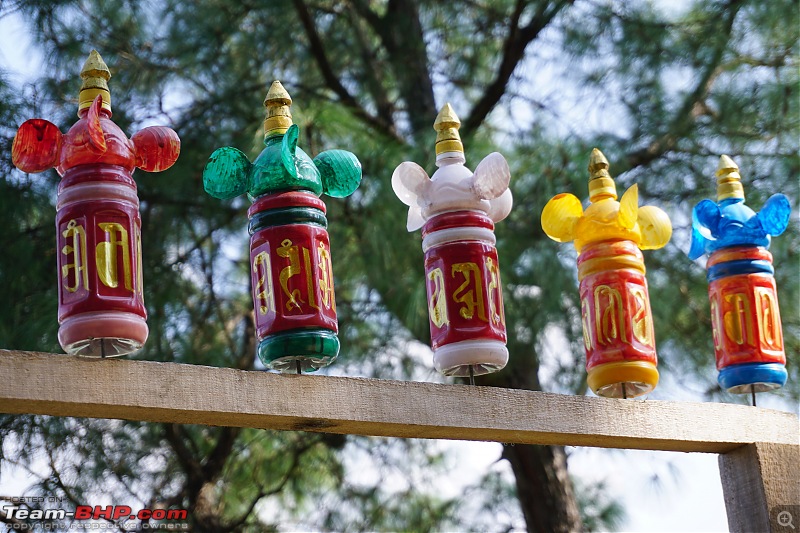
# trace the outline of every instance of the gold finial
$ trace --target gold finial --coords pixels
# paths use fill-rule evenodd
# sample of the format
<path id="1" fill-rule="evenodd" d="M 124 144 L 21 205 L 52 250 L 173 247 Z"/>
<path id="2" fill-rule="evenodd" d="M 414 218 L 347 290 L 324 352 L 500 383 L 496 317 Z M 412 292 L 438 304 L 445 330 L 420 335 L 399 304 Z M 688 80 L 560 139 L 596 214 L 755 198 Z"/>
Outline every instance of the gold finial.
<path id="1" fill-rule="evenodd" d="M 590 199 L 593 203 L 602 199 L 611 198 L 615 200 L 617 197 L 615 183 L 609 172 L 609 162 L 602 152 L 598 149 L 594 148 L 591 153 L 588 169 L 590 173 L 589 189 Z"/>
<path id="2" fill-rule="evenodd" d="M 721 155 L 716 173 L 717 181 L 717 196 L 718 202 L 726 199 L 735 198 L 744 199 L 744 193 L 738 166 L 728 155 Z"/>
<path id="3" fill-rule="evenodd" d="M 111 112 L 111 101 L 109 88 L 107 83 L 111 76 L 110 71 L 100 55 L 96 50 L 92 50 L 89 55 L 82 68 L 80 75 L 81 79 L 83 80 L 79 95 L 79 106 L 78 111 L 88 108 L 99 93 L 102 97 L 102 107 Z"/>
<path id="4" fill-rule="evenodd" d="M 292 104 L 292 99 L 279 80 L 275 80 L 271 85 L 264 101 L 264 105 L 267 111 L 264 123 L 264 133 L 265 137 L 275 134 L 284 134 L 293 123 L 291 113 L 289 108 Z"/>
<path id="5" fill-rule="evenodd" d="M 435 146 L 437 156 L 443 153 L 450 152 L 464 152 L 464 150 L 458 130 L 462 124 L 450 104 L 446 103 L 441 109 L 437 116 L 433 126 L 437 134 Z"/>

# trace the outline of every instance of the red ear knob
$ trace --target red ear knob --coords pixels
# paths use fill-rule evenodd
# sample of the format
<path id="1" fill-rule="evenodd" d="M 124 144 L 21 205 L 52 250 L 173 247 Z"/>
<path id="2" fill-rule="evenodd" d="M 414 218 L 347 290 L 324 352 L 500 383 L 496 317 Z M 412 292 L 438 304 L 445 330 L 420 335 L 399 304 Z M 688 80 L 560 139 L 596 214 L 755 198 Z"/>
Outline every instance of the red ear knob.
<path id="1" fill-rule="evenodd" d="M 170 128 L 162 126 L 152 126 L 144 129 L 133 135 L 131 139 L 135 146 L 136 162 L 136 167 L 149 172 L 159 172 L 170 168 L 176 161 L 180 153 L 180 140 L 176 132 Z"/>
<path id="2" fill-rule="evenodd" d="M 88 126 L 88 131 L 90 142 L 95 148 L 101 152 L 105 152 L 107 150 L 107 146 L 100 120 L 100 111 L 102 108 L 102 96 L 98 95 L 89 108 L 87 116 Z"/>
<path id="3" fill-rule="evenodd" d="M 31 119 L 22 124 L 15 136 L 12 147 L 12 161 L 15 166 L 24 172 L 33 173 L 41 172 L 57 165 L 61 146 L 62 134 L 54 124 L 44 119 Z"/>

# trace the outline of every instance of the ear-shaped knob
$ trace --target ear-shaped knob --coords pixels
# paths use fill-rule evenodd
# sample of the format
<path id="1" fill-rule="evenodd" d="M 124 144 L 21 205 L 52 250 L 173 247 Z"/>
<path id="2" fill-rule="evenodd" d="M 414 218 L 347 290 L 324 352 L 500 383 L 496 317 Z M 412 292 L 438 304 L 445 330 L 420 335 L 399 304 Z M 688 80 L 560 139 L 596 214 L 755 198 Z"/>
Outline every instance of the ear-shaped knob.
<path id="1" fill-rule="evenodd" d="M 323 192 L 332 197 L 347 197 L 357 189 L 362 179 L 362 167 L 355 155 L 350 152 L 342 150 L 329 150 L 321 153 L 313 160 L 320 173 L 323 187 Z"/>
<path id="2" fill-rule="evenodd" d="M 543 210 L 541 217 L 542 228 L 548 237 L 558 242 L 568 242 L 574 239 L 574 227 L 583 214 L 583 209 L 580 200 L 574 195 L 567 193 L 562 193 L 552 198 L 546 205 Z"/>
<path id="3" fill-rule="evenodd" d="M 620 200 L 620 206 L 617 218 L 618 221 L 624 228 L 631 229 L 635 226 L 639 213 L 641 212 L 638 207 L 638 185 L 635 184 L 628 188 L 625 192 Z"/>
<path id="4" fill-rule="evenodd" d="M 659 208 L 654 206 L 644 206 L 638 209 L 638 222 L 641 235 L 641 240 L 639 246 L 642 249 L 656 249 L 661 248 L 667 244 L 671 238 L 672 232 L 671 222 L 667 214 Z"/>
<path id="5" fill-rule="evenodd" d="M 175 163 L 180 153 L 180 140 L 176 132 L 170 128 L 162 126 L 151 126 L 143 129 L 134 134 L 131 138 L 135 148 L 136 166 L 141 169 L 148 172 L 160 172 L 169 168 Z"/>
<path id="6" fill-rule="evenodd" d="M 490 208 L 487 214 L 492 220 L 494 222 L 501 221 L 507 217 L 513 205 L 513 197 L 510 189 L 506 189 L 499 197 L 489 201 L 490 205 Z"/>
<path id="7" fill-rule="evenodd" d="M 29 119 L 21 125 L 14 138 L 12 146 L 12 161 L 15 166 L 24 172 L 31 173 L 37 173 L 55 167 L 58 163 L 62 139 L 62 134 L 54 124 L 44 119 Z"/>
<path id="8" fill-rule="evenodd" d="M 497 198 L 508 190 L 510 179 L 510 170 L 506 160 L 499 152 L 493 152 L 484 158 L 479 164 L 475 170 L 473 177 L 473 189 L 478 197 L 485 200 L 491 200 Z"/>
<path id="9" fill-rule="evenodd" d="M 690 248 L 688 255 L 690 259 L 694 260 L 702 256 L 708 243 L 716 240 L 715 236 L 721 215 L 718 205 L 711 200 L 705 199 L 693 208 L 692 217 L 692 234 Z"/>
<path id="10" fill-rule="evenodd" d="M 776 236 L 784 232 L 788 225 L 791 212 L 791 207 L 788 198 L 782 194 L 775 194 L 769 198 L 761 210 L 756 216 L 761 226 L 767 235 Z"/>
<path id="11" fill-rule="evenodd" d="M 719 224 L 721 219 L 721 212 L 719 207 L 713 200 L 705 199 L 696 205 L 693 211 L 693 225 L 699 225 L 698 230 L 708 238 L 715 239 L 718 235 Z M 704 228 L 708 231 L 705 232 L 700 228 Z"/>
<path id="12" fill-rule="evenodd" d="M 107 149 L 107 147 L 103 130 L 100 121 L 100 111 L 102 108 L 102 96 L 98 94 L 88 109 L 87 117 L 89 140 L 91 145 L 99 151 L 104 153 Z"/>
<path id="13" fill-rule="evenodd" d="M 430 185 L 431 181 L 424 169 L 414 162 L 403 162 L 394 171 L 392 177 L 392 187 L 397 197 L 405 204 L 413 207 L 417 206 L 417 197 L 423 194 Z"/>
<path id="14" fill-rule="evenodd" d="M 418 230 L 423 227 L 426 221 L 422 216 L 421 209 L 417 206 L 410 206 L 409 209 L 407 219 L 407 231 L 412 232 Z"/>
<path id="15" fill-rule="evenodd" d="M 245 154 L 233 147 L 224 147 L 215 150 L 210 157 L 203 171 L 203 181 L 206 192 L 212 196 L 221 199 L 229 199 L 243 194 L 247 191 L 249 183 L 250 162 Z"/>
<path id="16" fill-rule="evenodd" d="M 299 127 L 294 124 L 288 128 L 282 139 L 281 154 L 281 159 L 284 167 L 293 178 L 296 178 L 298 173 L 296 162 L 296 151 L 299 134 Z"/>

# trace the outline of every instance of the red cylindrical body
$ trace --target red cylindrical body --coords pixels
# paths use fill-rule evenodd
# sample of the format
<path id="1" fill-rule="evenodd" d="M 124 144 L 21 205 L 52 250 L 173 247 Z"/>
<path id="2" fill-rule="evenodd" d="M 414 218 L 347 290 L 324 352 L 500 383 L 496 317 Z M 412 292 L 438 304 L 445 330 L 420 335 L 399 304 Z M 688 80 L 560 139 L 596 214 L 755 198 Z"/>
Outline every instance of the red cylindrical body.
<path id="1" fill-rule="evenodd" d="M 127 169 L 116 165 L 86 164 L 67 169 L 59 186 L 56 221 L 59 288 L 59 342 L 69 354 L 99 357 L 122 355 L 138 350 L 145 342 L 148 334 L 141 276 L 141 223 L 135 183 Z"/>
<path id="2" fill-rule="evenodd" d="M 250 244 L 250 260 L 256 331 L 259 342 L 258 353 L 263 362 L 279 370 L 292 370 L 294 364 L 302 364 L 302 370 L 311 370 L 329 364 L 338 354 L 339 344 L 336 335 L 338 330 L 330 249 L 324 203 L 312 193 L 300 191 L 262 196 L 249 209 L 251 239 Z"/>
<path id="3" fill-rule="evenodd" d="M 455 211 L 434 216 L 423 227 L 423 248 L 425 255 L 425 271 L 432 345 L 436 368 L 448 375 L 465 375 L 471 365 L 474 376 L 502 368 L 507 361 L 506 332 L 498 258 L 493 231 L 495 225 L 486 214 L 475 211 Z"/>
<path id="4" fill-rule="evenodd" d="M 735 247 L 718 250 L 710 255 L 707 265 L 709 276 L 709 294 L 716 363 L 718 370 L 734 365 L 758 363 L 786 363 L 775 279 L 772 270 L 772 254 L 764 248 L 754 247 Z"/>
<path id="5" fill-rule="evenodd" d="M 586 366 L 590 386 L 597 394 L 616 397 L 634 396 L 648 392 L 654 388 L 658 378 L 656 369 L 657 361 L 652 317 L 642 252 L 634 242 L 626 240 L 619 240 L 589 244 L 583 248 L 578 258 L 578 274 L 585 348 L 587 357 Z M 629 386 L 629 390 L 616 390 L 622 382 Z"/>

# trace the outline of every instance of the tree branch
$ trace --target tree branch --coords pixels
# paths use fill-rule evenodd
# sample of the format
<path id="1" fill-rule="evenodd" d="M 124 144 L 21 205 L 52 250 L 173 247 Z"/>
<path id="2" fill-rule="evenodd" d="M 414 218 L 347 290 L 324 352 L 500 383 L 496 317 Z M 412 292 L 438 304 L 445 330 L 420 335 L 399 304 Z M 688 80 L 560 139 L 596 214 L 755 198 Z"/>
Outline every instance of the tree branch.
<path id="1" fill-rule="evenodd" d="M 462 123 L 460 131 L 464 137 L 470 136 L 483 122 L 504 94 L 510 79 L 519 62 L 523 59 L 527 45 L 539 35 L 562 9 L 568 5 L 572 4 L 575 0 L 564 0 L 550 4 L 550 2 L 541 2 L 531 21 L 524 27 L 519 26 L 520 19 L 527 4 L 522 0 L 517 0 L 510 22 L 508 35 L 503 46 L 503 55 L 495 77 L 491 84 L 487 87 L 482 97 L 476 102 L 468 116 Z"/>
<path id="2" fill-rule="evenodd" d="M 225 527 L 225 531 L 234 531 L 244 525 L 258 503 L 262 498 L 275 495 L 282 491 L 287 484 L 293 477 L 300 463 L 300 457 L 314 445 L 320 441 L 317 438 L 307 441 L 299 447 L 293 449 L 292 462 L 277 485 L 267 490 L 260 486 L 258 494 L 252 499 L 247 509 L 240 518 L 232 522 Z"/>
<path id="3" fill-rule="evenodd" d="M 240 428 L 224 427 L 220 429 L 220 434 L 213 450 L 209 455 L 201 469 L 206 480 L 216 480 L 223 468 L 232 451 L 237 438 L 241 432 Z"/>
<path id="4" fill-rule="evenodd" d="M 165 438 L 175 452 L 177 459 L 187 476 L 186 490 L 191 500 L 193 500 L 203 483 L 203 469 L 199 463 L 183 441 L 188 437 L 182 427 L 177 424 L 164 424 L 164 430 Z"/>
<path id="5" fill-rule="evenodd" d="M 359 46 L 361 62 L 364 66 L 363 73 L 365 78 L 364 84 L 375 102 L 378 118 L 388 124 L 393 124 L 395 108 L 393 102 L 389 99 L 386 91 L 381 81 L 387 79 L 384 66 L 370 47 L 370 45 L 363 32 L 358 17 L 354 16 L 358 10 L 348 10 L 349 17 L 355 39 Z M 371 12 L 367 7 L 367 11 Z"/>
<path id="6" fill-rule="evenodd" d="M 406 143 L 396 132 L 393 124 L 388 124 L 379 118 L 372 115 L 364 109 L 343 85 L 338 77 L 334 72 L 326 53 L 324 45 L 307 6 L 303 0 L 292 0 L 305 31 L 309 44 L 309 49 L 320 70 L 327 87 L 337 95 L 342 104 L 376 131 L 401 144 Z"/>
<path id="7" fill-rule="evenodd" d="M 731 37 L 733 25 L 741 4 L 740 0 L 735 0 L 728 5 L 729 10 L 727 15 L 722 22 L 721 32 L 715 34 L 721 37 L 716 41 L 711 58 L 703 70 L 696 86 L 686 97 L 670 123 L 665 133 L 653 141 L 646 147 L 628 154 L 624 163 L 614 171 L 620 174 L 631 169 L 648 164 L 674 148 L 678 141 L 691 126 L 694 120 L 693 109 L 703 102 L 709 93 L 714 82 L 722 71 L 721 65 L 724 54 Z"/>

